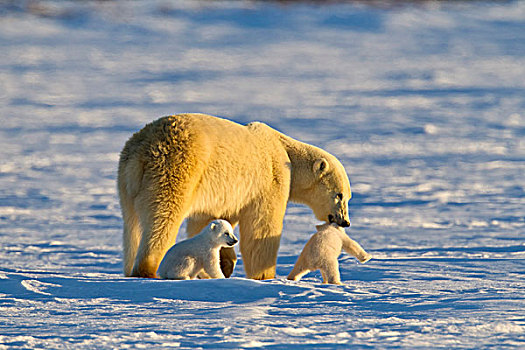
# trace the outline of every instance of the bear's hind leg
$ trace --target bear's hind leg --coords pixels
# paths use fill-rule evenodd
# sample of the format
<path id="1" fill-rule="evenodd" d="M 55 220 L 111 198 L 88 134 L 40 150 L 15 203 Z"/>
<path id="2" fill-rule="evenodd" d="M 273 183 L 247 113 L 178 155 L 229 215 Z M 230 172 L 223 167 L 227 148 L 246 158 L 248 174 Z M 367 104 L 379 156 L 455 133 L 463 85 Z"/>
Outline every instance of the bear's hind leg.
<path id="1" fill-rule="evenodd" d="M 129 208 L 126 212 L 123 211 L 124 230 L 123 231 L 123 245 L 124 267 L 124 274 L 127 278 L 131 276 L 133 267 L 137 252 L 140 243 L 141 233 L 141 229 L 138 218 L 133 208 Z"/>
<path id="2" fill-rule="evenodd" d="M 151 193 L 141 193 L 136 200 L 136 206 L 140 215 L 140 222 L 142 229 L 142 235 L 133 269 L 132 276 L 137 277 L 155 278 L 157 269 L 162 259 L 168 250 L 175 242 L 179 228 L 187 212 L 187 205 L 184 205 L 187 200 L 183 195 L 179 196 L 170 195 L 166 194 L 149 197 Z M 174 202 L 176 197 L 179 202 Z"/>
<path id="3" fill-rule="evenodd" d="M 178 226 L 174 223 L 172 224 L 166 224 L 167 227 L 161 224 L 151 225 L 151 230 L 143 233 L 131 275 L 133 277 L 156 278 L 156 272 L 162 258 L 173 243 L 175 243 L 176 235 L 169 231 L 173 230 L 176 232 Z"/>
<path id="4" fill-rule="evenodd" d="M 123 219 L 123 254 L 124 264 L 123 268 L 124 274 L 127 277 L 131 276 L 133 267 L 141 237 L 141 229 L 138 217 L 132 202 L 125 191 L 120 191 L 120 200 Z"/>

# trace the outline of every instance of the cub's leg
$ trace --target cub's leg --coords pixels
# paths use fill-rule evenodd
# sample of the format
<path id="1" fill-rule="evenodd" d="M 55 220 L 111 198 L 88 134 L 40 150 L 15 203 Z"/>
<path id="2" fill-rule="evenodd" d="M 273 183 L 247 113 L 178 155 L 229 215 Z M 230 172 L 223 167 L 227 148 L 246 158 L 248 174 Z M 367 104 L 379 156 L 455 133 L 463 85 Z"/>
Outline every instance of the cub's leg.
<path id="1" fill-rule="evenodd" d="M 224 274 L 222 272 L 218 263 L 219 262 L 215 260 L 217 259 L 210 259 L 209 261 L 205 261 L 203 270 L 209 277 L 210 278 L 225 278 Z"/>
<path id="2" fill-rule="evenodd" d="M 370 260 L 372 256 L 363 249 L 357 242 L 353 240 L 345 234 L 341 233 L 341 237 L 343 245 L 343 249 L 349 254 L 357 258 L 361 263 L 365 263 Z"/>
<path id="3" fill-rule="evenodd" d="M 342 285 L 340 278 L 339 265 L 337 259 L 335 259 L 331 261 L 327 261 L 320 269 L 323 279 L 323 283 L 336 284 Z"/>
<path id="4" fill-rule="evenodd" d="M 164 266 L 163 264 L 164 271 L 160 271 L 160 278 L 182 280 L 193 279 L 196 274 L 195 270 L 196 271 L 201 270 L 197 267 L 195 259 L 189 258 L 184 258 L 184 259 L 173 262 L 172 265 Z"/>
<path id="5" fill-rule="evenodd" d="M 299 281 L 302 277 L 311 271 L 307 266 L 306 262 L 304 261 L 305 259 L 303 254 L 301 254 L 298 259 L 294 266 L 293 270 L 290 273 L 287 278 L 289 280 Z"/>
<path id="6" fill-rule="evenodd" d="M 190 273 L 189 279 L 194 279 L 198 278 L 205 279 L 211 278 L 210 277 L 206 275 L 205 277 L 201 277 L 201 275 L 205 274 L 204 271 L 204 269 L 200 268 L 198 269 L 194 269 L 191 274 Z"/>

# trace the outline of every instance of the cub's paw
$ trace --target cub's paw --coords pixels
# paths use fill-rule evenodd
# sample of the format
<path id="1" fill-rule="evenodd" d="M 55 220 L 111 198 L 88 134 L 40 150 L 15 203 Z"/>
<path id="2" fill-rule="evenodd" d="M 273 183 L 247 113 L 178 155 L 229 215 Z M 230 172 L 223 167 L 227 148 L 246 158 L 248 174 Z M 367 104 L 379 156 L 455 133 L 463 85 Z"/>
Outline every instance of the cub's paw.
<path id="1" fill-rule="evenodd" d="M 363 256 L 358 259 L 360 263 L 365 263 L 369 261 L 372 257 L 372 255 L 367 253 L 367 254 Z"/>

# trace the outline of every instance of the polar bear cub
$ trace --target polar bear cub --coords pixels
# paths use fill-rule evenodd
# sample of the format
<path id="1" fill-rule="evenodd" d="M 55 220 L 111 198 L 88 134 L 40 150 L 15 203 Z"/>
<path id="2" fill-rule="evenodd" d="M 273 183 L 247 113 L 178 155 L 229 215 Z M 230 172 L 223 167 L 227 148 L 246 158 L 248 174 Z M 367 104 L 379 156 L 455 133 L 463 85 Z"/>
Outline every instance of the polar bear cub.
<path id="1" fill-rule="evenodd" d="M 176 244 L 169 249 L 161 262 L 157 271 L 157 277 L 164 279 L 195 279 L 197 275 L 204 276 L 211 278 L 225 278 L 220 267 L 220 257 L 219 252 L 222 247 L 231 247 L 237 244 L 238 240 L 233 233 L 233 229 L 230 223 L 224 220 L 214 220 L 197 235 Z"/>
<path id="2" fill-rule="evenodd" d="M 323 283 L 341 284 L 338 260 L 337 260 L 343 249 L 348 253 L 355 257 L 363 264 L 373 257 L 368 253 L 356 242 L 347 236 L 344 229 L 336 224 L 330 224 L 316 225 L 317 231 L 306 244 L 297 261 L 293 269 L 287 278 L 290 280 L 298 281 L 306 274 L 311 271 L 320 270 L 323 277 Z"/>

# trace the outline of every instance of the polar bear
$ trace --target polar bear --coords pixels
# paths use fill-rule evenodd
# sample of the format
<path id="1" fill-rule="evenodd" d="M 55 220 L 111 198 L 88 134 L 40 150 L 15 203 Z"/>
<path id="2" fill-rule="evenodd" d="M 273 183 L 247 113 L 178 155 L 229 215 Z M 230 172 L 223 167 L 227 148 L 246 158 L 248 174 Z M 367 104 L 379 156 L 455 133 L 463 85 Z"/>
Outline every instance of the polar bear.
<path id="1" fill-rule="evenodd" d="M 274 279 L 278 251 L 287 201 L 293 201 L 309 205 L 318 220 L 336 223 L 341 226 L 349 227 L 348 202 L 351 197 L 350 183 L 344 167 L 334 156 L 319 148 L 293 139 L 262 123 L 256 122 L 243 125 L 222 118 L 201 114 L 182 114 L 161 118 L 147 125 L 127 141 L 120 155 L 118 171 L 118 189 L 124 224 L 123 237 L 124 272 L 126 276 L 155 277 L 160 261 L 170 246 L 174 243 L 183 220 L 187 219 L 187 233 L 190 238 L 198 233 L 213 219 L 222 218 L 239 227 L 240 249 L 247 278 L 255 279 Z M 233 248 L 222 248 L 221 253 L 221 267 L 226 277 L 230 277 L 236 262 L 236 256 Z"/>
<path id="2" fill-rule="evenodd" d="M 343 228 L 334 224 L 325 224 L 316 226 L 318 231 L 309 239 L 297 260 L 293 269 L 287 277 L 290 280 L 298 281 L 306 274 L 311 271 L 320 270 L 323 277 L 323 283 L 341 284 L 340 277 L 338 260 L 337 260 L 343 249 L 348 253 L 357 258 L 361 263 L 365 263 L 373 257 L 365 251 L 359 244 L 347 236 Z"/>
<path id="3" fill-rule="evenodd" d="M 223 278 L 225 277 L 220 268 L 219 255 L 220 248 L 225 247 L 233 247 L 238 241 L 234 235 L 232 226 L 226 220 L 214 220 L 200 233 L 193 237 L 180 242 L 171 247 L 166 254 L 160 264 L 157 273 L 157 277 L 164 279 L 195 279 L 201 272 L 205 272 L 204 276 L 211 278 Z"/>

